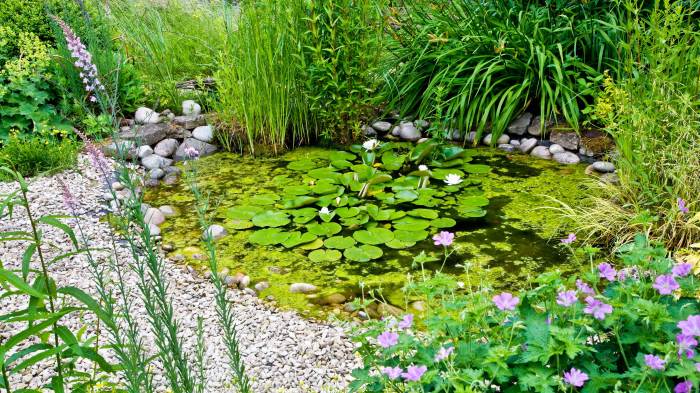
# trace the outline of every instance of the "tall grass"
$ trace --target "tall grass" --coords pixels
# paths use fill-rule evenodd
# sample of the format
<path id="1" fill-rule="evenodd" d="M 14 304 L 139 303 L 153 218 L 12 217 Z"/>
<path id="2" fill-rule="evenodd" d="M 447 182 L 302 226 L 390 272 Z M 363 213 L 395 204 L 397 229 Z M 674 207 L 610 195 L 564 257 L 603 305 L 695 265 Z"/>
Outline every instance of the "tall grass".
<path id="1" fill-rule="evenodd" d="M 445 126 L 477 131 L 479 135 L 487 129 L 500 136 L 514 117 L 532 106 L 541 114 L 541 121 L 563 117 L 574 127 L 578 127 L 582 106 L 590 101 L 601 72 L 607 68 L 617 69 L 617 43 L 623 32 L 619 25 L 620 12 L 615 2 L 599 1 L 570 1 L 540 2 L 512 0 L 487 2 L 474 0 L 442 1 L 401 2 L 401 6 L 395 9 L 392 18 L 394 29 L 390 46 L 392 55 L 385 66 L 386 87 L 383 94 L 390 108 L 399 108 L 403 115 L 414 115 L 429 118 L 441 114 Z"/>

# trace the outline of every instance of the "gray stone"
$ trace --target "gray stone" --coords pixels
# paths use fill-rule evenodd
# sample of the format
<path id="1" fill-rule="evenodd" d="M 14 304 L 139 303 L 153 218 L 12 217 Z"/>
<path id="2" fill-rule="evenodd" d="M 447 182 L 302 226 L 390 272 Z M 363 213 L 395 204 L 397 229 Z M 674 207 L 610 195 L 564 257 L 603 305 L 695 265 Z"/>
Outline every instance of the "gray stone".
<path id="1" fill-rule="evenodd" d="M 149 232 L 149 233 L 151 237 L 160 236 L 161 232 L 161 229 L 157 226 L 153 224 L 148 224 Z"/>
<path id="2" fill-rule="evenodd" d="M 115 191 L 120 191 L 125 189 L 123 188 L 125 188 L 123 184 L 117 181 L 116 181 L 111 184 L 111 188 Z"/>
<path id="3" fill-rule="evenodd" d="M 472 131 L 467 134 L 466 142 L 467 141 L 468 143 L 472 143 L 476 140 L 476 136 L 478 134 L 474 131 Z"/>
<path id="4" fill-rule="evenodd" d="M 181 173 L 181 169 L 175 166 L 170 166 L 165 168 L 164 169 L 165 173 L 168 175 L 174 174 L 179 176 Z"/>
<path id="5" fill-rule="evenodd" d="M 290 292 L 293 293 L 311 293 L 317 291 L 318 289 L 315 285 L 306 283 L 294 283 L 290 285 Z"/>
<path id="6" fill-rule="evenodd" d="M 169 205 L 163 205 L 158 208 L 165 217 L 171 217 L 176 216 L 178 215 L 177 210 L 173 207 Z"/>
<path id="7" fill-rule="evenodd" d="M 248 275 L 244 275 L 239 279 L 238 286 L 241 289 L 247 289 L 250 284 L 251 280 L 249 276 Z"/>
<path id="8" fill-rule="evenodd" d="M 162 180 L 164 185 L 173 185 L 177 183 L 179 179 L 179 177 L 177 174 L 169 173 L 171 174 L 166 174 L 164 178 Z"/>
<path id="9" fill-rule="evenodd" d="M 501 144 L 505 144 L 509 143 L 510 139 L 509 135 L 503 134 L 497 140 L 495 144 L 499 145 Z M 486 145 L 491 145 L 492 143 L 493 134 L 489 133 L 484 138 L 482 142 Z"/>
<path id="10" fill-rule="evenodd" d="M 498 145 L 498 149 L 508 152 L 514 152 L 517 148 L 517 147 L 508 143 L 509 144 L 500 144 Z"/>
<path id="11" fill-rule="evenodd" d="M 199 140 L 194 138 L 188 138 L 180 145 L 176 152 L 174 157 L 176 161 L 180 161 L 189 158 L 185 152 L 187 148 L 193 148 L 199 153 L 199 157 L 207 156 L 217 151 L 218 149 L 216 146 Z"/>
<path id="12" fill-rule="evenodd" d="M 138 124 L 154 124 L 160 122 L 160 115 L 152 109 L 145 107 L 139 107 L 136 111 L 134 117 L 134 121 Z"/>
<path id="13" fill-rule="evenodd" d="M 524 138 L 526 139 L 522 139 L 520 145 L 520 149 L 523 153 L 528 154 L 537 146 L 538 140 L 535 138 Z"/>
<path id="14" fill-rule="evenodd" d="M 453 140 L 458 141 L 462 140 L 463 135 L 459 129 L 454 129 L 450 131 L 448 131 L 449 135 L 448 136 Z"/>
<path id="15" fill-rule="evenodd" d="M 620 183 L 620 179 L 618 175 L 615 173 L 605 173 L 600 176 L 599 180 L 603 183 L 611 184 L 616 185 Z"/>
<path id="16" fill-rule="evenodd" d="M 185 116 L 197 116 L 201 114 L 201 107 L 199 104 L 192 100 L 186 100 L 182 102 L 182 114 Z"/>
<path id="17" fill-rule="evenodd" d="M 576 164 L 580 162 L 580 159 L 577 154 L 570 152 L 566 151 L 568 152 L 558 153 L 553 155 L 553 159 L 557 162 L 561 164 Z"/>
<path id="18" fill-rule="evenodd" d="M 377 131 L 372 127 L 367 125 L 363 125 L 361 128 L 362 130 L 363 136 L 372 138 L 377 136 Z"/>
<path id="19" fill-rule="evenodd" d="M 163 169 L 159 168 L 154 168 L 149 171 L 149 178 L 154 179 L 158 179 L 156 180 L 163 178 L 165 175 L 165 173 Z"/>
<path id="20" fill-rule="evenodd" d="M 148 124 L 134 128 L 126 132 L 122 132 L 119 137 L 124 140 L 134 141 L 142 145 L 154 145 L 167 137 L 170 130 L 170 125 L 166 123 L 160 123 L 156 124 Z"/>
<path id="21" fill-rule="evenodd" d="M 262 281 L 255 284 L 254 287 L 256 291 L 261 292 L 269 288 L 269 286 L 270 286 L 268 281 Z"/>
<path id="22" fill-rule="evenodd" d="M 144 158 L 154 153 L 153 149 L 148 145 L 143 145 L 138 147 L 137 151 L 136 151 L 138 158 Z"/>
<path id="23" fill-rule="evenodd" d="M 126 140 L 122 140 L 120 141 L 111 143 L 102 147 L 101 149 L 103 153 L 107 156 L 112 157 L 122 157 L 128 160 L 130 160 L 136 157 L 136 146 L 134 142 Z"/>
<path id="24" fill-rule="evenodd" d="M 550 135 L 550 139 L 552 142 L 560 145 L 564 148 L 568 150 L 577 151 L 580 141 L 580 137 L 576 132 L 572 131 L 553 131 Z"/>
<path id="25" fill-rule="evenodd" d="M 418 140 L 417 143 L 420 144 L 426 142 L 430 140 L 430 138 L 422 138 Z"/>
<path id="26" fill-rule="evenodd" d="M 551 154 L 555 154 L 562 153 L 566 151 L 561 145 L 557 144 L 553 144 L 549 146 L 549 151 Z"/>
<path id="27" fill-rule="evenodd" d="M 552 156 L 548 148 L 544 146 L 537 146 L 532 150 L 530 154 L 533 156 L 543 159 L 551 159 Z"/>
<path id="28" fill-rule="evenodd" d="M 518 147 L 521 145 L 521 141 L 516 139 L 512 139 L 510 142 L 511 145 Z"/>
<path id="29" fill-rule="evenodd" d="M 177 149 L 179 145 L 178 141 L 174 139 L 169 138 L 161 141 L 157 144 L 153 150 L 154 153 L 160 156 L 165 157 L 169 157 L 173 155 Z"/>
<path id="30" fill-rule="evenodd" d="M 156 179 L 149 178 L 144 181 L 144 185 L 147 187 L 152 188 L 158 187 L 160 183 L 161 182 L 157 179 Z"/>
<path id="31" fill-rule="evenodd" d="M 226 229 L 220 225 L 216 224 L 209 226 L 205 232 L 204 236 L 206 237 L 210 237 L 211 239 L 215 241 L 220 239 L 227 235 L 228 233 Z"/>
<path id="32" fill-rule="evenodd" d="M 535 116 L 530 123 L 530 125 L 527 129 L 527 133 L 533 136 L 539 136 L 543 134 L 543 128 L 541 124 L 540 123 L 541 119 L 539 116 Z M 546 128 L 546 123 L 545 126 Z"/>
<path id="33" fill-rule="evenodd" d="M 601 173 L 611 173 L 615 171 L 615 167 L 613 163 L 604 161 L 596 161 L 591 165 L 594 170 Z"/>
<path id="34" fill-rule="evenodd" d="M 397 137 L 398 137 L 400 132 L 400 128 L 399 126 L 395 126 L 392 128 L 391 135 Z"/>
<path id="35" fill-rule="evenodd" d="M 141 160 L 141 164 L 148 169 L 163 168 L 171 165 L 173 160 L 157 155 L 158 154 L 153 154 L 146 157 Z"/>
<path id="36" fill-rule="evenodd" d="M 405 140 L 412 141 L 416 141 L 421 138 L 421 132 L 415 126 L 412 122 L 402 122 L 400 126 L 399 133 L 399 137 Z"/>
<path id="37" fill-rule="evenodd" d="M 424 130 L 428 128 L 430 124 L 428 121 L 422 119 L 418 119 L 414 121 L 414 125 L 419 128 L 419 129 Z"/>
<path id="38" fill-rule="evenodd" d="M 578 151 L 580 155 L 582 155 L 588 157 L 592 157 L 596 154 L 593 151 L 583 146 L 581 146 Z"/>
<path id="39" fill-rule="evenodd" d="M 388 132 L 391 128 L 392 127 L 391 123 L 384 121 L 376 121 L 372 123 L 371 127 L 375 130 L 384 133 Z"/>
<path id="40" fill-rule="evenodd" d="M 205 126 L 200 126 L 196 128 L 192 131 L 192 136 L 200 141 L 210 143 L 214 138 L 214 129 L 210 124 Z"/>
<path id="41" fill-rule="evenodd" d="M 197 127 L 206 125 L 206 118 L 200 114 L 196 116 L 177 116 L 172 120 L 174 125 L 181 127 L 187 130 L 192 130 Z"/>
<path id="42" fill-rule="evenodd" d="M 159 209 L 154 208 L 150 207 L 147 210 L 144 216 L 144 223 L 151 225 L 159 226 L 165 221 L 165 217 Z"/>
<path id="43" fill-rule="evenodd" d="M 525 112 L 509 125 L 507 129 L 509 133 L 517 135 L 524 135 L 532 119 L 532 114 L 528 112 Z"/>

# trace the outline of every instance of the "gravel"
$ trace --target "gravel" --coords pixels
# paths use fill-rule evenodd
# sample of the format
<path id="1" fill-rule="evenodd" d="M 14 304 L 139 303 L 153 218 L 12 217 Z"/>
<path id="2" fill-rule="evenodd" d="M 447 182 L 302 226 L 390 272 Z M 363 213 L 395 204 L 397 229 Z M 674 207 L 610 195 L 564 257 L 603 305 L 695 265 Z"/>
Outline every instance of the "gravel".
<path id="1" fill-rule="evenodd" d="M 352 369 L 360 365 L 353 343 L 348 339 L 346 329 L 329 323 L 305 319 L 294 312 L 278 310 L 254 296 L 249 292 L 230 290 L 229 295 L 239 335 L 239 344 L 254 392 L 346 392 Z M 186 349 L 194 356 L 197 319 L 203 317 L 206 348 L 207 392 L 233 392 L 224 344 L 216 315 L 213 286 L 193 270 L 166 260 L 165 273 L 170 295 Z M 63 203 L 58 177 L 66 183 L 77 200 L 82 229 L 92 248 L 110 248 L 114 234 L 104 219 L 102 204 L 105 190 L 95 170 L 89 165 L 87 158 L 81 155 L 79 168 L 52 176 L 33 179 L 30 185 L 30 199 L 34 215 L 68 213 Z M 59 261 L 50 267 L 51 274 L 59 286 L 76 286 L 96 296 L 87 260 L 79 255 Z M 48 363 L 40 363 L 10 378 L 14 388 L 35 388 L 47 382 L 54 373 Z M 19 269 L 25 244 L 15 243 L 0 243 L 0 255 L 6 269 Z M 17 208 L 13 216 L 0 218 L 0 231 L 28 230 L 29 224 L 23 209 Z M 51 256 L 68 251 L 70 246 L 66 236 L 51 227 L 43 226 L 45 240 L 55 243 L 58 249 L 45 250 Z M 143 305 L 137 300 L 133 312 L 139 320 L 147 350 L 153 354 L 155 347 Z M 94 317 L 75 313 L 63 320 L 63 324 L 75 330 L 85 325 L 88 332 L 94 334 Z M 18 297 L 2 297 L 4 289 L 0 287 L 0 309 L 4 314 L 25 307 Z M 125 268 L 130 260 L 130 249 L 117 239 L 118 264 Z M 0 323 L 0 342 L 22 329 L 22 325 Z M 154 366 L 157 391 L 164 392 L 168 390 L 161 366 L 155 362 Z M 126 275 L 127 287 L 132 291 L 131 298 L 139 298 L 135 275 Z M 15 190 L 15 184 L 0 183 L 0 196 Z M 97 252 L 98 258 L 104 262 L 109 254 Z M 102 355 L 115 362 L 111 353 L 105 351 Z M 70 225 L 76 229 L 75 220 L 71 220 Z M 78 364 L 84 368 L 90 365 Z"/>

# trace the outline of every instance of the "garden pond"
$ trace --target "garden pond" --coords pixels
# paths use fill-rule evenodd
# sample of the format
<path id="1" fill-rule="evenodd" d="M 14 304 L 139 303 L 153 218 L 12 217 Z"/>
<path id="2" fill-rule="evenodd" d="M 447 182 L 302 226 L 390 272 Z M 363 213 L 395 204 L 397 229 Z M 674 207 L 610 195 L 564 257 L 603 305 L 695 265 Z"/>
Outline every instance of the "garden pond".
<path id="1" fill-rule="evenodd" d="M 423 269 L 441 269 L 465 281 L 486 283 L 498 287 L 516 287 L 526 285 L 529 279 L 550 267 L 574 271 L 558 239 L 565 230 L 554 209 L 556 201 L 575 203 L 583 196 L 585 176 L 583 164 L 567 166 L 525 155 L 516 155 L 489 148 L 460 149 L 447 147 L 436 160 L 403 144 L 386 144 L 371 152 L 358 146 L 351 149 L 300 148 L 276 157 L 266 158 L 220 153 L 185 164 L 196 167 L 196 180 L 210 201 L 213 222 L 226 228 L 229 234 L 216 242 L 220 266 L 249 275 L 253 284 L 267 280 L 269 287 L 260 293 L 261 298 L 272 295 L 280 306 L 294 308 L 311 315 L 325 312 L 330 299 L 351 299 L 370 289 L 379 290 L 386 301 L 400 307 L 406 306 L 402 288 L 409 274 L 419 274 L 422 265 L 413 258 L 424 252 Z M 161 187 L 147 191 L 144 201 L 154 206 L 171 205 L 179 213 L 162 224 L 163 243 L 171 246 L 170 255 L 196 268 L 207 268 L 193 197 L 184 180 L 178 185 Z M 453 251 L 445 261 L 443 247 L 434 245 L 432 236 L 441 231 L 455 232 Z M 292 283 L 311 283 L 319 288 L 314 294 L 290 293 Z"/>

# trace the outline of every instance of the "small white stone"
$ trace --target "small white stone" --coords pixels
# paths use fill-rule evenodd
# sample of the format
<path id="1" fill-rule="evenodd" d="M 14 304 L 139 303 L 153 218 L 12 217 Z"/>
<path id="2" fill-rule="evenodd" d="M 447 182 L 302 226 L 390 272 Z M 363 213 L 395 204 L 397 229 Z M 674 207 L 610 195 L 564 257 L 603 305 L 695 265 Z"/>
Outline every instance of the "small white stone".
<path id="1" fill-rule="evenodd" d="M 144 223 L 159 226 L 165 221 L 165 217 L 159 209 L 153 208 L 148 208 L 144 216 Z"/>
<path id="2" fill-rule="evenodd" d="M 182 102 L 182 114 L 185 116 L 198 116 L 201 112 L 201 106 L 193 100 L 186 100 Z"/>
<path id="3" fill-rule="evenodd" d="M 207 237 L 211 237 L 211 239 L 215 241 L 220 239 L 227 235 L 228 233 L 226 229 L 220 225 L 216 224 L 209 226 L 205 232 L 204 236 Z"/>
<path id="4" fill-rule="evenodd" d="M 145 145 L 141 146 L 139 146 L 137 150 L 137 156 L 142 159 L 148 156 L 153 154 L 154 152 L 151 146 Z"/>
<path id="5" fill-rule="evenodd" d="M 202 126 L 198 127 L 193 130 L 192 135 L 195 139 L 205 142 L 210 143 L 214 138 L 214 130 L 211 125 Z"/>
<path id="6" fill-rule="evenodd" d="M 145 107 L 139 107 L 136 111 L 134 117 L 134 121 L 138 124 L 154 124 L 160 122 L 160 115 L 156 112 L 149 108 Z"/>

